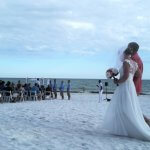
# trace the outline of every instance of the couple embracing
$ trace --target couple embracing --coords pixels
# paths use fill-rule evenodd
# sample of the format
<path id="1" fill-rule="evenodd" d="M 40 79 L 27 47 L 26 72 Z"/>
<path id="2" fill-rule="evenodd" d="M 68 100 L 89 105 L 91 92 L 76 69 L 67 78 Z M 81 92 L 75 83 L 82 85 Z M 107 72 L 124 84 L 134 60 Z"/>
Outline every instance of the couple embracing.
<path id="1" fill-rule="evenodd" d="M 120 62 L 121 66 L 119 71 L 120 73 L 120 77 L 121 78 L 113 80 L 115 84 L 119 84 L 116 89 L 112 98 L 112 100 L 109 105 L 104 119 L 103 128 L 110 132 L 112 134 L 124 136 L 131 137 L 143 140 L 147 140 L 150 141 L 150 120 L 144 115 L 143 114 L 141 110 L 138 98 L 138 96 L 141 92 L 142 81 L 141 79 L 143 71 L 143 64 L 137 52 L 139 48 L 139 46 L 136 42 L 132 42 L 128 44 L 127 48 L 120 52 L 119 57 Z"/>

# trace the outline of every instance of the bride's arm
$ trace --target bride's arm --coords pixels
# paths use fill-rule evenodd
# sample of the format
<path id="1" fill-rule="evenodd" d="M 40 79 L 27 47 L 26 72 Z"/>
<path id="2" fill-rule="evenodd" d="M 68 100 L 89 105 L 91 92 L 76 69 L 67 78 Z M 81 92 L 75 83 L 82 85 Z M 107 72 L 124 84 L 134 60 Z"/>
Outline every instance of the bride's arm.
<path id="1" fill-rule="evenodd" d="M 136 77 L 141 77 L 141 71 L 138 69 L 140 68 L 138 68 L 134 75 Z"/>
<path id="2" fill-rule="evenodd" d="M 124 61 L 123 66 L 123 76 L 118 80 L 113 82 L 118 83 L 122 83 L 126 81 L 128 79 L 129 75 L 130 66 L 128 62 Z"/>

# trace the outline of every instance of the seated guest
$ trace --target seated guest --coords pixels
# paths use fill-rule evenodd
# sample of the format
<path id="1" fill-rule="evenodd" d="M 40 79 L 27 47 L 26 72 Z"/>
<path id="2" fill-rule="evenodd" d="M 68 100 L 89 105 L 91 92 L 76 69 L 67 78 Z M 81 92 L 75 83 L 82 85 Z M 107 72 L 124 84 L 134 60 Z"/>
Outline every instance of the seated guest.
<path id="1" fill-rule="evenodd" d="M 41 85 L 40 87 L 40 91 L 43 92 L 45 91 L 45 89 L 44 85 Z"/>
<path id="2" fill-rule="evenodd" d="M 24 86 L 25 91 L 27 91 L 27 83 L 25 83 Z"/>
<path id="3" fill-rule="evenodd" d="M 16 87 L 17 87 L 17 90 L 19 90 L 21 86 L 21 84 L 20 80 L 19 80 Z"/>
<path id="4" fill-rule="evenodd" d="M 44 85 L 41 85 L 39 89 L 41 93 L 42 99 L 45 99 L 45 95 L 44 97 L 45 93 L 45 89 Z"/>
<path id="5" fill-rule="evenodd" d="M 12 91 L 12 89 L 10 81 L 9 80 L 6 84 L 6 87 L 3 89 L 8 92 L 5 93 L 6 96 L 10 96 L 10 95 Z"/>
<path id="6" fill-rule="evenodd" d="M 31 93 L 38 93 L 36 94 L 40 93 L 39 87 L 38 86 L 36 82 L 33 87 L 31 89 Z"/>
<path id="7" fill-rule="evenodd" d="M 28 92 L 31 90 L 31 84 L 29 83 L 24 85 L 25 91 L 29 91 Z"/>
<path id="8" fill-rule="evenodd" d="M 18 92 L 24 92 L 25 90 L 23 85 L 21 83 L 17 88 Z"/>
<path id="9" fill-rule="evenodd" d="M 23 85 L 21 85 L 19 91 L 19 92 L 24 93 L 25 91 L 25 89 Z"/>
<path id="10" fill-rule="evenodd" d="M 13 95 L 13 99 L 15 103 L 17 100 L 20 101 L 24 101 L 24 96 L 25 90 L 23 85 L 22 87 L 21 83 L 16 89 L 16 92 L 14 89 Z"/>
<path id="11" fill-rule="evenodd" d="M 0 91 L 3 91 L 5 88 L 5 82 L 3 81 L 1 81 L 0 86 Z"/>
<path id="12" fill-rule="evenodd" d="M 51 90 L 51 88 L 49 84 L 46 88 L 46 95 L 50 95 L 49 94 Z"/>
<path id="13" fill-rule="evenodd" d="M 46 87 L 45 96 L 46 94 L 46 98 L 49 98 L 47 99 L 51 98 L 52 92 L 52 88 L 51 90 L 50 84 Z"/>
<path id="14" fill-rule="evenodd" d="M 37 95 L 37 97 L 41 99 L 41 96 L 38 84 L 36 82 L 33 87 L 31 89 L 31 95 Z"/>
<path id="15" fill-rule="evenodd" d="M 12 91 L 16 90 L 15 89 L 15 84 L 13 82 L 11 83 Z"/>
<path id="16" fill-rule="evenodd" d="M 24 85 L 24 86 L 26 98 L 29 99 L 30 95 L 31 88 L 31 84 L 29 83 L 27 84 Z"/>
<path id="17" fill-rule="evenodd" d="M 2 80 L 0 80 L 0 89 L 1 91 Z"/>

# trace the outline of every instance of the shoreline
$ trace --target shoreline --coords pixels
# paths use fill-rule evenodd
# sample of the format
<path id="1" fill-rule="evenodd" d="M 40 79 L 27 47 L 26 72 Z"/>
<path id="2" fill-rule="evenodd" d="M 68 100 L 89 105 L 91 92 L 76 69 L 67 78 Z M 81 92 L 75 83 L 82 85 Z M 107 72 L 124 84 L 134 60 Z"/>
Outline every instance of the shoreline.
<path id="1" fill-rule="evenodd" d="M 100 92 L 96 91 L 88 91 L 84 90 L 86 91 L 70 91 L 70 93 L 85 93 L 98 94 Z M 150 95 L 150 93 L 143 93 L 143 92 L 139 95 Z M 114 92 L 107 92 L 107 94 L 114 94 Z M 103 93 L 104 94 L 106 94 L 105 90 Z M 67 91 L 64 91 L 65 94 Z M 61 91 L 56 91 L 59 92 Z"/>
<path id="2" fill-rule="evenodd" d="M 71 93 L 98 93 L 98 90 L 96 86 L 97 84 L 97 79 L 71 79 Z M 113 94 L 116 88 L 117 87 L 113 84 L 112 80 L 102 79 L 102 82 L 104 86 L 103 93 L 104 95 L 106 92 L 107 89 L 107 94 Z M 143 86 L 142 90 L 143 88 L 141 95 L 150 95 L 150 80 L 146 80 L 144 79 L 142 80 L 143 82 Z M 24 83 L 25 85 L 26 81 L 26 78 L 2 78 L 1 76 L 0 80 L 5 81 L 5 83 L 8 81 L 13 82 L 15 85 L 20 80 L 23 85 Z M 41 79 L 41 85 L 47 86 L 47 81 L 46 79 L 51 79 L 49 78 L 44 78 L 45 80 L 44 83 Z M 30 79 L 32 79 L 32 78 L 28 78 L 29 80 L 27 82 L 31 84 L 31 86 L 33 86 L 35 82 L 35 80 L 31 80 L 31 82 Z M 64 79 L 65 90 L 64 93 L 66 93 L 67 79 Z M 57 80 L 57 84 L 59 85 L 62 79 L 63 78 L 56 78 Z M 106 90 L 105 83 L 106 82 L 108 82 L 108 87 Z M 56 92 L 59 92 L 59 89 L 57 89 L 58 91 Z M 39 78 L 42 79 L 43 79 L 43 78 Z"/>

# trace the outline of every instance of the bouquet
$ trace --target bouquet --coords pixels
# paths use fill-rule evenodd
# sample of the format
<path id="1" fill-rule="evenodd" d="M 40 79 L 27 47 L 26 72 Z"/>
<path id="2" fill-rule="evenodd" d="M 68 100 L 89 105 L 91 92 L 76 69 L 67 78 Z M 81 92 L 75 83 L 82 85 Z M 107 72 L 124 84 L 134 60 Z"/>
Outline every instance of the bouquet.
<path id="1" fill-rule="evenodd" d="M 116 76 L 120 73 L 119 72 L 116 68 L 110 68 L 106 71 L 106 75 L 107 79 L 112 79 L 110 78 L 116 79 L 118 79 L 114 77 Z M 117 85 L 118 85 L 118 84 L 117 83 Z"/>
<path id="2" fill-rule="evenodd" d="M 117 76 L 119 72 L 118 71 L 116 68 L 111 68 L 107 70 L 106 73 L 106 77 L 112 79 L 110 78 L 115 78 L 115 76 Z"/>

